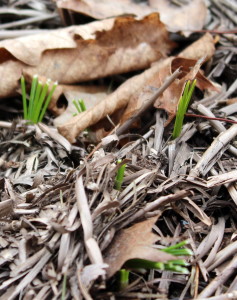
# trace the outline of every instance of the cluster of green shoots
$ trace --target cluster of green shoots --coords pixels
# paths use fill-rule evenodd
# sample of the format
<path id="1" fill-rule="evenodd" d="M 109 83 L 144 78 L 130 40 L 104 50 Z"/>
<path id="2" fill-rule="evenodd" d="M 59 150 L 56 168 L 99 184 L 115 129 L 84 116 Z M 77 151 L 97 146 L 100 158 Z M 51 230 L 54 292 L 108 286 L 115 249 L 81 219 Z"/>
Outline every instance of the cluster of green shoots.
<path id="1" fill-rule="evenodd" d="M 79 113 L 86 111 L 86 107 L 85 103 L 83 99 L 75 100 L 75 98 L 72 102 L 74 105 L 77 111 L 77 113 L 74 113 L 74 116 L 78 114 Z"/>
<path id="2" fill-rule="evenodd" d="M 129 281 L 129 276 L 130 272 L 129 269 L 138 270 L 144 269 L 148 269 L 167 270 L 184 274 L 188 274 L 189 270 L 186 268 L 189 264 L 183 259 L 170 260 L 166 262 L 156 262 L 148 260 L 138 259 L 133 259 L 126 262 L 123 269 L 119 270 L 119 281 L 120 289 L 124 289 L 128 285 Z M 188 244 L 187 239 L 177 244 L 159 250 L 168 253 L 174 256 L 189 256 L 194 254 L 190 249 L 183 247 Z M 126 168 L 126 164 L 122 164 L 119 168 L 116 175 L 115 182 L 115 189 L 120 191 L 123 183 L 125 170 Z M 123 162 L 119 159 L 116 163 L 120 164 Z"/>
<path id="3" fill-rule="evenodd" d="M 149 260 L 137 259 L 133 259 L 126 262 L 123 269 L 119 270 L 119 281 L 120 289 L 123 289 L 127 287 L 129 283 L 129 277 L 130 271 L 127 269 L 138 270 L 144 269 L 146 270 L 151 269 L 162 270 L 166 270 L 183 274 L 189 274 L 189 270 L 187 268 L 189 265 L 184 259 L 170 260 L 166 262 L 154 262 Z M 193 255 L 193 251 L 183 246 L 188 244 L 188 240 L 186 240 L 174 245 L 159 250 L 168 253 L 175 256 L 189 256 Z"/>
<path id="4" fill-rule="evenodd" d="M 178 108 L 176 116 L 175 123 L 172 135 L 173 139 L 177 138 L 180 135 L 182 128 L 184 117 L 184 116 L 186 112 L 191 98 L 196 84 L 196 80 L 193 80 L 192 83 L 189 79 L 186 84 L 182 95 L 179 101 Z"/>
<path id="5" fill-rule="evenodd" d="M 21 88 L 23 105 L 24 119 L 36 124 L 36 123 L 41 122 L 44 116 L 48 106 L 52 98 L 54 92 L 57 86 L 57 82 L 54 82 L 50 90 L 49 90 L 51 81 L 52 80 L 48 79 L 45 84 L 38 80 L 38 76 L 34 74 L 33 78 L 30 91 L 30 95 L 27 100 L 25 79 L 23 75 L 21 78 Z"/>

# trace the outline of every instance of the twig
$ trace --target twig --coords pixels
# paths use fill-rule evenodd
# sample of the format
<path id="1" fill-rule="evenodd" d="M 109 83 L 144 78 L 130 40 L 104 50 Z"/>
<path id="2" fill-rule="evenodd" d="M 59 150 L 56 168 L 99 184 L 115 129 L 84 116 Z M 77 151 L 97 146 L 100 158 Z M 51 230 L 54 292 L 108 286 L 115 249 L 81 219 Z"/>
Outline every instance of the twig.
<path id="1" fill-rule="evenodd" d="M 186 113 L 185 116 L 189 117 L 200 118 L 210 120 L 215 120 L 229 123 L 236 124 L 237 124 L 237 121 L 235 121 L 228 119 L 225 118 L 211 117 L 201 115 L 195 114 Z"/>
<path id="2" fill-rule="evenodd" d="M 129 128 L 134 121 L 140 116 L 149 108 L 151 107 L 159 95 L 160 96 L 169 86 L 180 74 L 180 70 L 178 68 L 172 75 L 168 77 L 164 83 L 156 92 L 145 104 L 137 113 L 137 114 L 132 117 L 132 118 L 128 120 L 120 127 L 116 129 L 114 129 L 108 134 L 113 134 L 116 130 L 116 134 L 119 135 L 120 135 Z M 96 151 L 102 146 L 102 142 L 100 142 L 86 158 L 87 159 L 89 159 L 94 153 Z"/>
<path id="3" fill-rule="evenodd" d="M 126 121 L 116 130 L 116 134 L 119 136 L 120 135 L 125 131 L 130 128 L 130 127 L 137 119 L 138 118 L 153 105 L 156 100 L 171 84 L 180 74 L 180 69 L 177 69 L 171 76 L 167 78 L 163 85 L 159 88 L 151 98 L 147 100 L 144 104 L 139 110 L 136 114 L 134 114 L 131 118 Z"/>

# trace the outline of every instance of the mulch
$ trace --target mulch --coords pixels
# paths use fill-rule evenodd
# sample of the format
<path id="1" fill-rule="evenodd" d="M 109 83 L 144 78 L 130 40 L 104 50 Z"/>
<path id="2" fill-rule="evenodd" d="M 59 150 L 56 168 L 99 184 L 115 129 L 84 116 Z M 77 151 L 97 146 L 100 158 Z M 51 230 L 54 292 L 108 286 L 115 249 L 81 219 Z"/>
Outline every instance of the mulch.
<path id="1" fill-rule="evenodd" d="M 52 116 L 48 113 L 43 125 L 30 125 L 21 119 L 20 97 L 0 102 L 0 175 L 1 191 L 0 214 L 0 267 L 0 299 L 198 299 L 237 299 L 237 254 L 237 182 L 237 141 L 237 101 L 236 34 L 224 31 L 236 29 L 236 20 L 233 16 L 233 8 L 237 8 L 233 1 L 209 1 L 209 18 L 205 28 L 210 31 L 221 27 L 225 29 L 212 32 L 219 40 L 213 60 L 206 65 L 205 75 L 219 85 L 221 92 L 209 97 L 197 92 L 188 112 L 206 117 L 186 117 L 182 133 L 178 139 L 171 140 L 172 127 L 162 127 L 167 118 L 163 111 L 153 111 L 142 118 L 143 126 L 120 136 L 118 142 L 99 147 L 90 144 L 84 135 L 74 146 L 59 137 L 52 123 Z M 190 264 L 190 275 L 166 271 L 148 270 L 142 273 L 132 271 L 130 284 L 122 292 L 116 288 L 116 276 L 106 279 L 106 267 L 89 246 L 92 241 L 104 256 L 117 232 L 151 216 L 158 216 L 155 229 L 160 238 L 160 245 L 167 246 L 170 241 L 174 243 L 187 239 L 195 256 L 186 259 Z M 59 16 L 55 16 L 38 23 L 9 27 L 8 31 L 14 30 L 15 35 L 23 29 L 35 31 L 62 26 Z M 121 192 L 114 189 L 117 159 L 125 160 L 127 167 Z M 15 21 L 21 17 L 8 13 L 8 1 L 2 1 L 2 24 Z M 10 8 L 38 10 L 37 1 L 15 1 Z M 41 8 L 49 13 L 55 10 L 52 2 L 42 1 Z M 203 33 L 195 33 L 189 40 L 198 38 Z M 234 123 L 226 122 L 227 118 Z M 146 123 L 152 124 L 147 128 Z M 6 29 L 1 32 L 7 34 Z"/>

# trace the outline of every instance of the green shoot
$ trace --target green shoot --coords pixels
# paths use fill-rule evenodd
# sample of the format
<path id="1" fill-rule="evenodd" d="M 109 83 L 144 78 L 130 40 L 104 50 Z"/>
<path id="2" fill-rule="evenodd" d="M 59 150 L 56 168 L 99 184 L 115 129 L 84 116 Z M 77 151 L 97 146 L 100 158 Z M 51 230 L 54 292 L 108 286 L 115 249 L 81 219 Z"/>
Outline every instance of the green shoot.
<path id="1" fill-rule="evenodd" d="M 81 109 L 78 102 L 74 99 L 72 102 L 74 105 L 77 111 L 78 112 L 73 114 L 75 115 L 73 116 L 77 115 L 77 113 L 81 113 Z"/>
<path id="2" fill-rule="evenodd" d="M 31 86 L 30 97 L 29 102 L 28 117 L 27 115 L 28 120 L 31 120 L 32 116 L 34 110 L 33 110 L 35 94 L 38 82 L 38 77 L 39 76 L 35 75 L 34 74 Z"/>
<path id="3" fill-rule="evenodd" d="M 79 113 L 86 111 L 86 106 L 84 100 L 82 99 L 77 100 L 76 102 L 75 98 L 72 102 L 74 105 L 77 111 L 78 112 L 74 114 L 74 116 L 78 114 Z"/>
<path id="4" fill-rule="evenodd" d="M 32 81 L 29 100 L 27 105 L 26 87 L 25 80 L 23 76 L 21 78 L 21 83 L 22 99 L 23 103 L 24 119 L 29 121 L 32 123 L 36 123 L 41 122 L 45 114 L 47 108 L 52 98 L 52 96 L 57 86 L 57 83 L 55 82 L 52 87 L 47 97 L 47 93 L 49 88 L 50 80 L 47 80 L 47 81 L 44 85 L 40 82 L 38 80 L 38 76 L 34 75 Z"/>
<path id="5" fill-rule="evenodd" d="M 182 259 L 165 262 L 164 263 L 160 262 L 154 262 L 149 260 L 137 259 L 133 259 L 128 261 L 125 263 L 125 268 L 134 269 L 150 269 L 163 270 L 167 270 L 184 274 L 189 274 L 189 270 L 185 267 L 189 265 L 186 261 Z"/>
<path id="6" fill-rule="evenodd" d="M 175 123 L 172 135 L 173 138 L 178 138 L 181 132 L 184 118 L 184 116 L 186 112 L 191 98 L 196 84 L 196 80 L 193 80 L 191 83 L 189 79 L 186 84 L 182 95 L 179 101 L 178 108 L 176 116 Z"/>
<path id="7" fill-rule="evenodd" d="M 35 113 L 33 121 L 35 123 L 37 123 L 38 115 L 39 117 L 40 113 L 41 110 L 45 99 L 49 88 L 50 80 L 48 79 L 42 89 L 41 95 L 40 96 L 37 102 L 36 101 L 35 109 Z"/>
<path id="8" fill-rule="evenodd" d="M 125 270 L 123 269 L 122 268 L 119 272 L 120 279 L 120 287 L 122 288 L 126 287 L 129 281 L 129 277 L 128 279 L 129 273 L 124 272 L 128 269 L 139 270 L 157 269 L 155 270 L 166 270 L 183 274 L 189 274 L 189 270 L 186 267 L 190 265 L 183 259 L 178 258 L 174 260 L 170 260 L 166 262 L 156 262 L 148 260 L 142 259 L 132 259 L 127 261 L 124 265 Z M 194 254 L 193 253 L 190 249 L 182 247 L 188 244 L 188 240 L 186 240 L 171 246 L 158 250 L 171 254 L 175 256 L 185 255 L 189 256 Z"/>
<path id="9" fill-rule="evenodd" d="M 115 180 L 115 189 L 119 191 L 120 189 L 121 191 L 121 187 L 124 179 L 124 175 L 126 167 L 126 164 L 124 164 L 118 169 L 117 174 Z M 119 160 L 117 162 L 118 164 L 122 162 L 123 161 Z"/>
<path id="10" fill-rule="evenodd" d="M 79 99 L 79 104 L 82 112 L 86 111 L 86 108 L 85 103 L 83 99 Z"/>
<path id="11" fill-rule="evenodd" d="M 44 103 L 44 106 L 42 108 L 41 113 L 39 117 L 38 122 L 41 122 L 44 116 L 48 106 L 52 98 L 54 92 L 58 84 L 56 81 L 53 85 L 51 90 L 49 94 Z"/>
<path id="12" fill-rule="evenodd" d="M 119 289 L 122 290 L 126 288 L 128 286 L 129 282 L 129 273 L 131 272 L 125 269 L 121 269 L 118 274 L 119 276 Z"/>
<path id="13" fill-rule="evenodd" d="M 65 273 L 63 277 L 62 289 L 61 300 L 65 300 L 66 298 L 66 292 L 67 278 L 67 274 Z"/>
<path id="14" fill-rule="evenodd" d="M 170 246 L 163 249 L 160 249 L 161 251 L 171 254 L 175 256 L 179 256 L 184 255 L 188 256 L 193 255 L 193 254 L 192 250 L 191 250 L 187 248 L 180 248 L 184 246 L 189 243 L 187 242 L 189 241 L 185 240 L 175 245 Z"/>

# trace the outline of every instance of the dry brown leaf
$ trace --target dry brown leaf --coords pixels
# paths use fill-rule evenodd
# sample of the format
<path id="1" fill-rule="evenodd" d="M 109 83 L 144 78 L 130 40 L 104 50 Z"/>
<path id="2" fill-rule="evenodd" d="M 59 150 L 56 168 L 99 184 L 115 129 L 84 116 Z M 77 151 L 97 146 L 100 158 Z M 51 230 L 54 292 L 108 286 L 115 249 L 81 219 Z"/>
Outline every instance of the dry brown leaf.
<path id="1" fill-rule="evenodd" d="M 75 23 L 80 20 L 80 15 L 90 16 L 95 19 L 102 19 L 131 14 L 139 17 L 143 17 L 153 12 L 159 12 L 161 16 L 161 20 L 166 24 L 169 31 L 173 32 L 182 31 L 187 37 L 194 31 L 202 29 L 205 23 L 207 13 L 207 9 L 204 0 L 193 0 L 180 6 L 173 4 L 166 0 L 149 0 L 148 4 L 144 3 L 137 3 L 131 0 L 118 0 L 114 1 L 108 0 L 101 1 L 93 0 L 56 0 L 63 21 L 68 25 L 72 25 L 72 18 Z M 69 19 L 68 16 L 68 10 L 73 17 Z"/>
<path id="2" fill-rule="evenodd" d="M 189 80 L 193 80 L 196 78 L 197 82 L 196 86 L 202 90 L 206 89 L 211 90 L 218 90 L 200 71 L 200 69 L 202 62 L 201 60 L 196 61 L 196 60 L 187 59 L 179 57 L 172 60 L 171 65 L 171 74 L 175 70 L 180 67 L 182 71 L 180 78 L 176 80 L 170 85 L 168 89 L 165 90 L 162 96 L 158 98 L 154 105 L 154 106 L 158 108 L 163 109 L 168 113 L 169 117 L 166 125 L 172 120 L 176 113 L 179 100 L 181 96 L 186 83 Z M 169 74 L 168 69 L 164 69 L 159 73 L 161 84 L 165 79 Z M 155 81 L 151 82 L 155 84 Z"/>
<path id="3" fill-rule="evenodd" d="M 109 0 L 105 1 L 89 0 L 56 0 L 57 6 L 60 10 L 62 17 L 66 24 L 71 21 L 64 17 L 66 15 L 63 10 L 67 10 L 85 15 L 97 19 L 103 19 L 117 16 L 130 14 L 142 17 L 151 13 L 155 11 L 155 9 L 153 9 L 147 5 L 143 3 L 141 4 L 137 4 L 133 1 L 129 0 L 119 0 L 113 1 Z"/>
<path id="4" fill-rule="evenodd" d="M 152 226 L 156 223 L 157 217 L 152 218 L 136 224 L 126 229 L 120 231 L 116 236 L 112 242 L 112 244 L 106 252 L 104 256 L 104 262 L 109 265 L 107 272 L 107 276 L 110 277 L 114 275 L 123 265 L 127 260 L 134 259 L 144 259 L 154 261 L 164 262 L 170 260 L 175 259 L 175 257 L 167 253 L 157 250 L 151 246 L 160 238 L 156 234 L 152 233 Z"/>
<path id="5" fill-rule="evenodd" d="M 144 102 L 152 96 L 154 88 L 158 88 L 164 83 L 165 79 L 173 73 L 176 69 L 180 68 L 182 72 L 178 79 L 175 80 L 163 93 L 156 101 L 154 105 L 157 108 L 163 109 L 167 112 L 169 117 L 166 125 L 172 120 L 176 113 L 178 103 L 183 91 L 186 81 L 189 80 L 197 79 L 197 87 L 202 90 L 206 89 L 213 90 L 218 90 L 206 77 L 201 74 L 200 68 L 203 62 L 203 59 L 189 59 L 182 57 L 178 57 L 174 58 L 170 57 L 157 73 L 145 83 L 143 89 L 134 94 L 130 100 L 127 108 L 122 119 L 122 123 L 123 122 L 132 116 L 136 111 L 140 109 Z M 212 53 L 211 46 L 209 52 Z M 192 50 L 192 46 L 188 48 Z"/>
<path id="6" fill-rule="evenodd" d="M 1 97 L 7 97 L 16 93 L 16 89 L 19 85 L 18 81 L 22 72 L 26 73 L 31 77 L 35 74 L 57 81 L 62 84 L 69 84 L 107 76 L 109 75 L 141 69 L 150 66 L 151 62 L 155 61 L 165 56 L 171 50 L 174 45 L 169 39 L 164 24 L 160 22 L 158 14 L 152 14 L 141 20 L 137 20 L 132 17 L 123 17 L 94 22 L 80 26 L 73 26 L 68 28 L 52 31 L 47 33 L 7 40 L 0 42 L 0 74 L 1 78 L 0 85 L 0 93 Z"/>
<path id="7" fill-rule="evenodd" d="M 183 32 L 185 36 L 189 36 L 192 32 L 192 31 L 201 30 L 204 26 L 207 14 L 207 8 L 205 2 L 202 0 L 193 0 L 180 6 L 173 4 L 169 1 L 165 0 L 148 0 L 152 8 L 157 10 L 160 14 L 162 22 L 167 25 L 168 30 L 172 32 L 176 32 L 181 31 Z"/>
<path id="8" fill-rule="evenodd" d="M 58 127 L 58 129 L 62 135 L 63 135 L 71 142 L 75 142 L 75 138 L 86 128 L 90 126 L 95 124 L 107 116 L 112 114 L 116 111 L 122 108 L 126 107 L 132 94 L 142 88 L 147 79 L 153 76 L 160 69 L 159 64 L 155 64 L 153 67 L 145 71 L 141 74 L 133 77 L 124 82 L 116 91 L 107 96 L 107 97 L 97 104 L 94 107 L 79 115 L 74 117 L 66 123 Z"/>
<path id="9" fill-rule="evenodd" d="M 171 64 L 172 60 L 181 62 L 179 59 L 171 57 L 164 60 L 154 63 L 152 67 L 148 69 L 141 74 L 131 78 L 122 84 L 116 91 L 112 93 L 92 108 L 79 116 L 75 116 L 67 123 L 58 127 L 60 133 L 66 137 L 71 142 L 75 142 L 75 138 L 86 128 L 97 123 L 108 115 L 112 114 L 116 111 L 127 106 L 128 106 L 122 121 L 124 121 L 136 112 L 142 105 L 144 100 L 146 100 L 154 94 L 154 88 L 159 88 L 163 80 L 170 74 Z M 210 34 L 206 34 L 202 38 L 195 42 L 179 54 L 184 58 L 196 60 L 201 58 L 200 55 L 204 55 L 208 60 L 214 54 L 214 40 Z M 177 92 L 175 101 L 172 104 L 171 116 L 173 117 L 183 87 L 180 83 L 179 92 L 179 96 Z M 167 97 L 164 101 L 172 101 L 171 95 L 173 91 L 165 90 Z"/>

